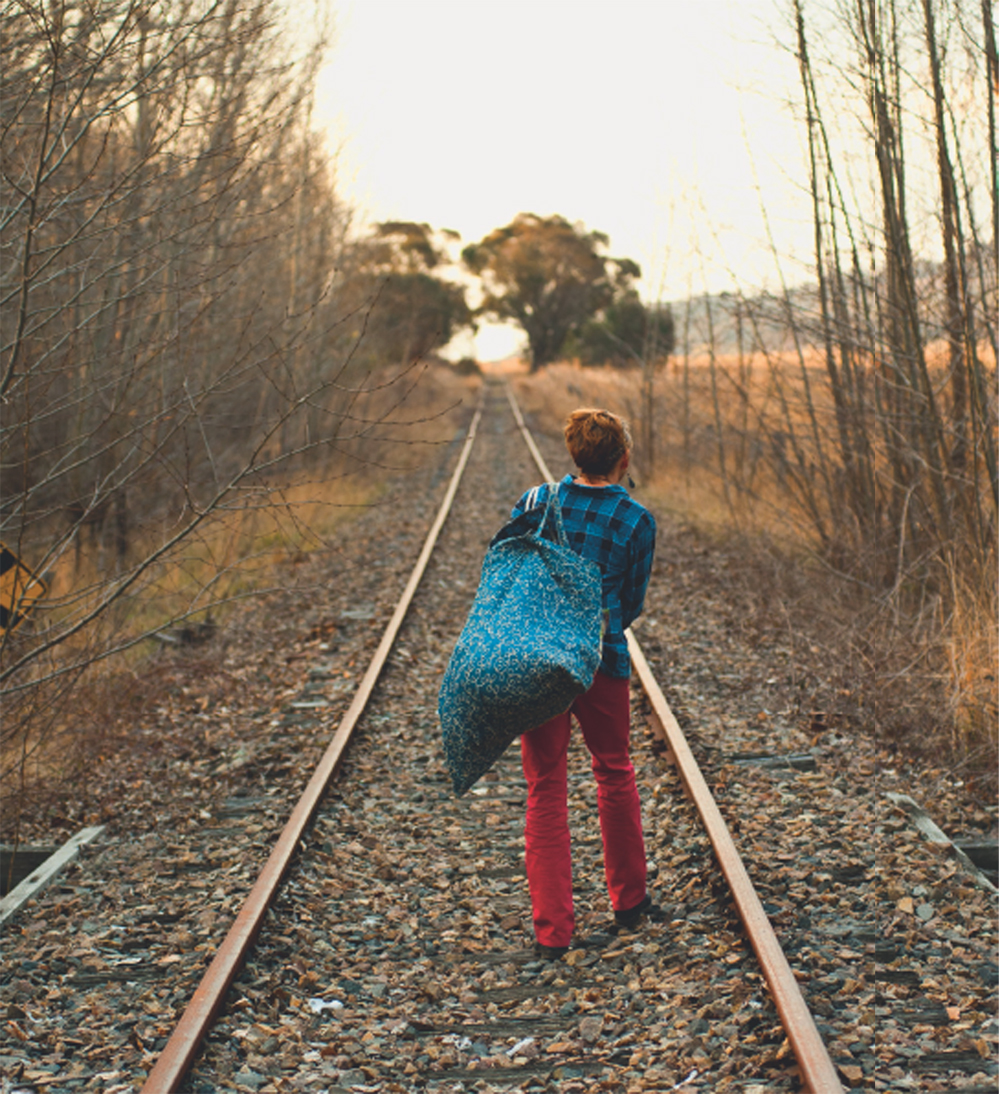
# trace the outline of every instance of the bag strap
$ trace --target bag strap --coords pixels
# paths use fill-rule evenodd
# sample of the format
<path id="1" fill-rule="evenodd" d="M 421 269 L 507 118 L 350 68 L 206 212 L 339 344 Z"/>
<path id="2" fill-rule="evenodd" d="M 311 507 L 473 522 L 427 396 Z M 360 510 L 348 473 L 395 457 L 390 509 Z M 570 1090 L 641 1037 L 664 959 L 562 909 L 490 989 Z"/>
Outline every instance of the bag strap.
<path id="1" fill-rule="evenodd" d="M 558 483 L 553 482 L 546 484 L 549 488 L 549 492 L 545 510 L 538 528 L 535 534 L 536 538 L 542 538 L 542 534 L 551 513 L 552 514 L 558 542 L 564 548 L 568 548 L 569 546 L 562 519 L 561 504 L 558 495 Z"/>

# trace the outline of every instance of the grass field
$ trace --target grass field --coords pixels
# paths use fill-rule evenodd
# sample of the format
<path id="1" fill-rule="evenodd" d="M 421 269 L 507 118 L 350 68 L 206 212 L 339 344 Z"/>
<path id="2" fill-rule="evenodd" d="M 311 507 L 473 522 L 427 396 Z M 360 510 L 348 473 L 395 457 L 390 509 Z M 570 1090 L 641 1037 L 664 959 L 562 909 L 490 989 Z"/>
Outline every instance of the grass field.
<path id="1" fill-rule="evenodd" d="M 640 371 L 557 364 L 533 374 L 514 364 L 503 366 L 525 408 L 546 433 L 560 437 L 565 414 L 581 405 L 604 406 L 629 418 L 636 443 L 634 463 L 638 498 L 717 541 L 738 545 L 743 572 L 735 577 L 746 590 L 764 589 L 783 600 L 781 609 L 842 674 L 853 675 L 866 698 L 870 728 L 907 747 L 995 785 L 997 764 L 997 584 L 987 572 L 942 561 L 929 582 L 899 577 L 877 584 L 860 578 L 847 559 L 825 545 L 816 528 L 837 524 L 822 482 L 835 479 L 835 418 L 821 359 L 814 352 L 804 359 L 716 356 L 714 386 L 707 354 L 670 362 L 653 379 L 653 453 L 642 449 L 644 393 Z M 807 476 L 790 459 L 792 432 L 807 459 Z M 931 359 L 940 365 L 941 347 L 932 347 Z"/>

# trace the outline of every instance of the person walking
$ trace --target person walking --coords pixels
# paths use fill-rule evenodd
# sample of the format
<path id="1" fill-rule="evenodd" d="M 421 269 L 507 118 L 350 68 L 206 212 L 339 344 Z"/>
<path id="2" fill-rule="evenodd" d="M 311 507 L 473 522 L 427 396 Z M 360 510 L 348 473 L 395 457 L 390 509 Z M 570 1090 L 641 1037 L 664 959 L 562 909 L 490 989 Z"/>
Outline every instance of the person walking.
<path id="1" fill-rule="evenodd" d="M 630 723 L 629 683 L 631 664 L 624 631 L 641 612 L 652 566 L 656 532 L 654 517 L 632 498 L 621 484 L 628 474 L 632 444 L 626 421 L 606 410 L 582 408 L 570 414 L 563 430 L 568 450 L 578 471 L 555 484 L 569 546 L 599 566 L 602 576 L 603 639 L 601 664 L 589 689 L 576 699 L 569 710 L 521 736 L 522 763 L 528 790 L 525 830 L 525 860 L 531 898 L 537 954 L 554 961 L 568 951 L 575 926 L 567 787 L 567 753 L 571 730 L 571 715 L 577 719 L 590 755 L 597 787 L 606 881 L 617 926 L 631 928 L 656 911 L 646 888 L 646 859 L 638 791 L 629 751 Z M 535 506 L 544 508 L 551 486 L 545 484 L 525 493 L 511 511 L 514 519 Z"/>

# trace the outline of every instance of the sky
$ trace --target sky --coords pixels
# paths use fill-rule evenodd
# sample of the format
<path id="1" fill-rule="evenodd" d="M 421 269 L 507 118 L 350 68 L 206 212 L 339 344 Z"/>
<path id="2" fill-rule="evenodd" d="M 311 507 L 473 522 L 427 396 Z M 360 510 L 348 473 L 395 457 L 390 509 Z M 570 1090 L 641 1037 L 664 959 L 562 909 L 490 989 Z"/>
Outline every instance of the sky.
<path id="1" fill-rule="evenodd" d="M 776 266 L 761 211 L 763 204 L 786 277 L 799 281 L 811 247 L 801 129 L 795 117 L 798 89 L 795 59 L 778 41 L 788 37 L 780 0 L 575 0 L 332 0 L 332 50 L 318 80 L 314 123 L 325 131 L 336 157 L 340 192 L 364 220 L 409 219 L 460 232 L 463 244 L 476 241 L 522 212 L 559 216 L 609 235 L 609 255 L 635 259 L 644 270 L 639 290 L 646 300 L 676 300 L 698 292 L 774 284 Z M 482 360 L 515 352 L 520 333 L 493 325 L 480 330 L 473 352 Z"/>

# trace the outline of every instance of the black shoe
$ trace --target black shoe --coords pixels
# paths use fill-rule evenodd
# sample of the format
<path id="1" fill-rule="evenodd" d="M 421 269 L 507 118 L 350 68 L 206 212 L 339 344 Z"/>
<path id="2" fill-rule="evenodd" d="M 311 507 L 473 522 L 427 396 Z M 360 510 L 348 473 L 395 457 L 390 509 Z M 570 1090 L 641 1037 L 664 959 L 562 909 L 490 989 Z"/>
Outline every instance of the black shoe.
<path id="1" fill-rule="evenodd" d="M 534 952 L 536 956 L 549 961 L 554 961 L 562 959 L 569 950 L 569 946 L 546 946 L 536 942 L 534 946 Z"/>
<path id="2" fill-rule="evenodd" d="M 614 911 L 615 923 L 621 928 L 631 929 L 638 925 L 644 914 L 654 918 L 661 910 L 653 904 L 651 897 L 648 893 L 639 904 L 629 909 Z"/>

